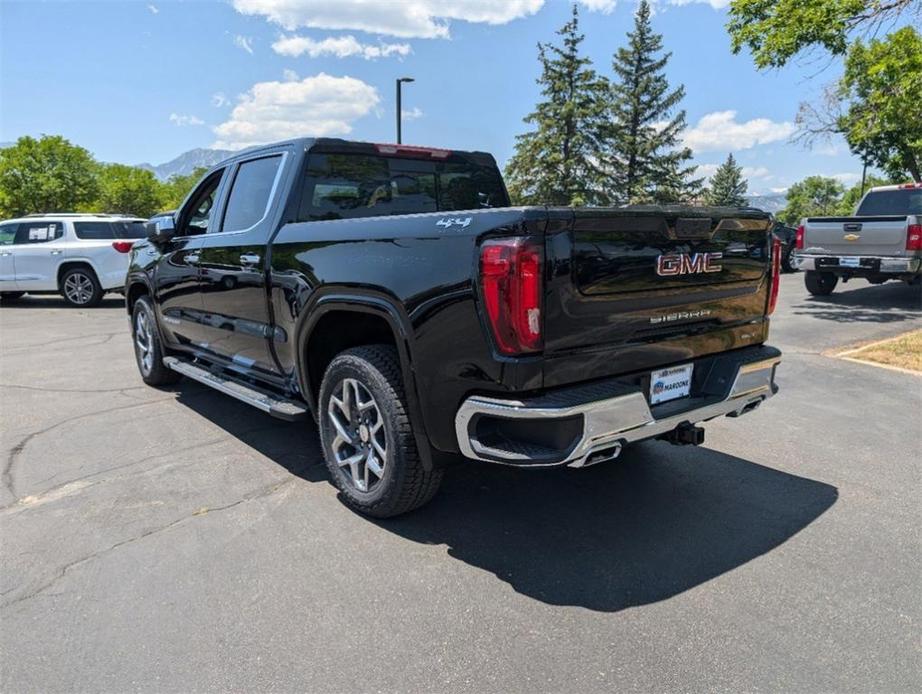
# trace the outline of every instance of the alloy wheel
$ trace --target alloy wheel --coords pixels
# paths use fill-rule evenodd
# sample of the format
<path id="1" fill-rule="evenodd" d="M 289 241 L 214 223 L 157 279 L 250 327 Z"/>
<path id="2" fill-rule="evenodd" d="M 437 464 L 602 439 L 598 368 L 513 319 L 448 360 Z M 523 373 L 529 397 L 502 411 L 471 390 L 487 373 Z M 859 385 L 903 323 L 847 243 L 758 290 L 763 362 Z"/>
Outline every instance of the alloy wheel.
<path id="1" fill-rule="evenodd" d="M 74 272 L 67 277 L 64 283 L 64 290 L 67 297 L 72 303 L 79 305 L 83 305 L 87 303 L 92 299 L 94 292 L 94 287 L 92 279 L 83 273 L 78 272 Z"/>
<path id="2" fill-rule="evenodd" d="M 340 468 L 349 468 L 348 476 L 357 490 L 367 493 L 383 479 L 387 450 L 383 416 L 374 398 L 366 387 L 356 379 L 348 378 L 342 380 L 331 394 L 328 407 L 328 417 L 336 433 L 331 445 L 335 461 Z"/>
<path id="3" fill-rule="evenodd" d="M 144 311 L 139 311 L 135 321 L 135 343 L 142 370 L 145 375 L 149 374 L 153 367 L 153 344 L 150 320 Z"/>

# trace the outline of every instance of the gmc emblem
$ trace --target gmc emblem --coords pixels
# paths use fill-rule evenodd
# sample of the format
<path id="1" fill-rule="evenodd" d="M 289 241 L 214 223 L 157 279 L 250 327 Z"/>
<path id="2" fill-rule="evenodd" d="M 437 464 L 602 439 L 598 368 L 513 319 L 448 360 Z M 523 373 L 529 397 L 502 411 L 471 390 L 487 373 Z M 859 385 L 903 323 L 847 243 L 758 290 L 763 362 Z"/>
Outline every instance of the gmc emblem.
<path id="1" fill-rule="evenodd" d="M 690 254 L 686 253 L 661 255 L 657 258 L 656 273 L 661 276 L 674 276 L 690 274 L 721 272 L 723 266 L 718 262 L 722 257 L 722 253 L 717 253 L 700 253 Z"/>

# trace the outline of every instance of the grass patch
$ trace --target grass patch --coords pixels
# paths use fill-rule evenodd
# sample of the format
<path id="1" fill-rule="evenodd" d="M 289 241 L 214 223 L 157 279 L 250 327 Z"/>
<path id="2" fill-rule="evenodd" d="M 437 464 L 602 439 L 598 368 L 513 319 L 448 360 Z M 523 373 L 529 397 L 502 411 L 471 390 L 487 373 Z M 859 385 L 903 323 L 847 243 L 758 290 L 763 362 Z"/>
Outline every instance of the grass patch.
<path id="1" fill-rule="evenodd" d="M 866 347 L 850 351 L 842 355 L 852 359 L 877 363 L 914 371 L 922 373 L 922 330 L 916 330 L 896 338 L 870 345 Z"/>

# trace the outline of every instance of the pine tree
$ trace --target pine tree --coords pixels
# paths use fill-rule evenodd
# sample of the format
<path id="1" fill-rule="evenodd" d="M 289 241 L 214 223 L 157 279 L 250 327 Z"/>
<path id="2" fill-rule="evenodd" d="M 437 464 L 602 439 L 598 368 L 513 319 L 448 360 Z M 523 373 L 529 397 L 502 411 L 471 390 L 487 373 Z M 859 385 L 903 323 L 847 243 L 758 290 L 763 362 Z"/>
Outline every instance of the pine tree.
<path id="1" fill-rule="evenodd" d="M 708 205 L 740 207 L 746 206 L 747 202 L 745 197 L 748 187 L 748 183 L 742 176 L 742 168 L 738 166 L 731 152 L 726 161 L 720 165 L 710 181 L 710 186 L 705 196 Z"/>
<path id="2" fill-rule="evenodd" d="M 628 35 L 628 46 L 617 49 L 612 62 L 615 78 L 611 86 L 610 119 L 606 140 L 604 163 L 608 180 L 605 186 L 615 204 L 654 202 L 662 203 L 687 201 L 700 194 L 702 179 L 690 179 L 697 167 L 689 164 L 691 150 L 679 146 L 679 136 L 686 123 L 684 110 L 676 110 L 685 94 L 683 85 L 671 91 L 664 70 L 672 54 L 668 52 L 657 58 L 663 47 L 662 36 L 653 32 L 650 7 L 647 0 L 641 0 L 636 13 L 634 29 Z"/>
<path id="3" fill-rule="evenodd" d="M 513 200 L 520 204 L 582 205 L 599 203 L 603 200 L 598 166 L 599 134 L 605 119 L 608 84 L 592 70 L 590 59 L 580 56 L 580 45 L 584 37 L 578 30 L 578 10 L 574 4 L 571 19 L 557 32 L 562 38 L 562 46 L 538 43 L 538 49 L 542 72 L 536 83 L 542 86 L 542 99 L 524 120 L 536 129 L 516 137 L 515 153 L 506 167 L 506 182 Z"/>

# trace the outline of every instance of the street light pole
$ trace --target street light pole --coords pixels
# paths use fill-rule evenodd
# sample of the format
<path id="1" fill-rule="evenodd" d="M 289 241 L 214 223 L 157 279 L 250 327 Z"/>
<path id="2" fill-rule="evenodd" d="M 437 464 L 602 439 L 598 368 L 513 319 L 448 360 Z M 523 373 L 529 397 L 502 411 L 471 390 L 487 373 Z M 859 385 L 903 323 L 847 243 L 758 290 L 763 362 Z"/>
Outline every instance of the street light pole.
<path id="1" fill-rule="evenodd" d="M 396 79 L 396 112 L 397 144 L 402 144 L 402 83 L 415 81 L 414 78 L 404 77 Z"/>

